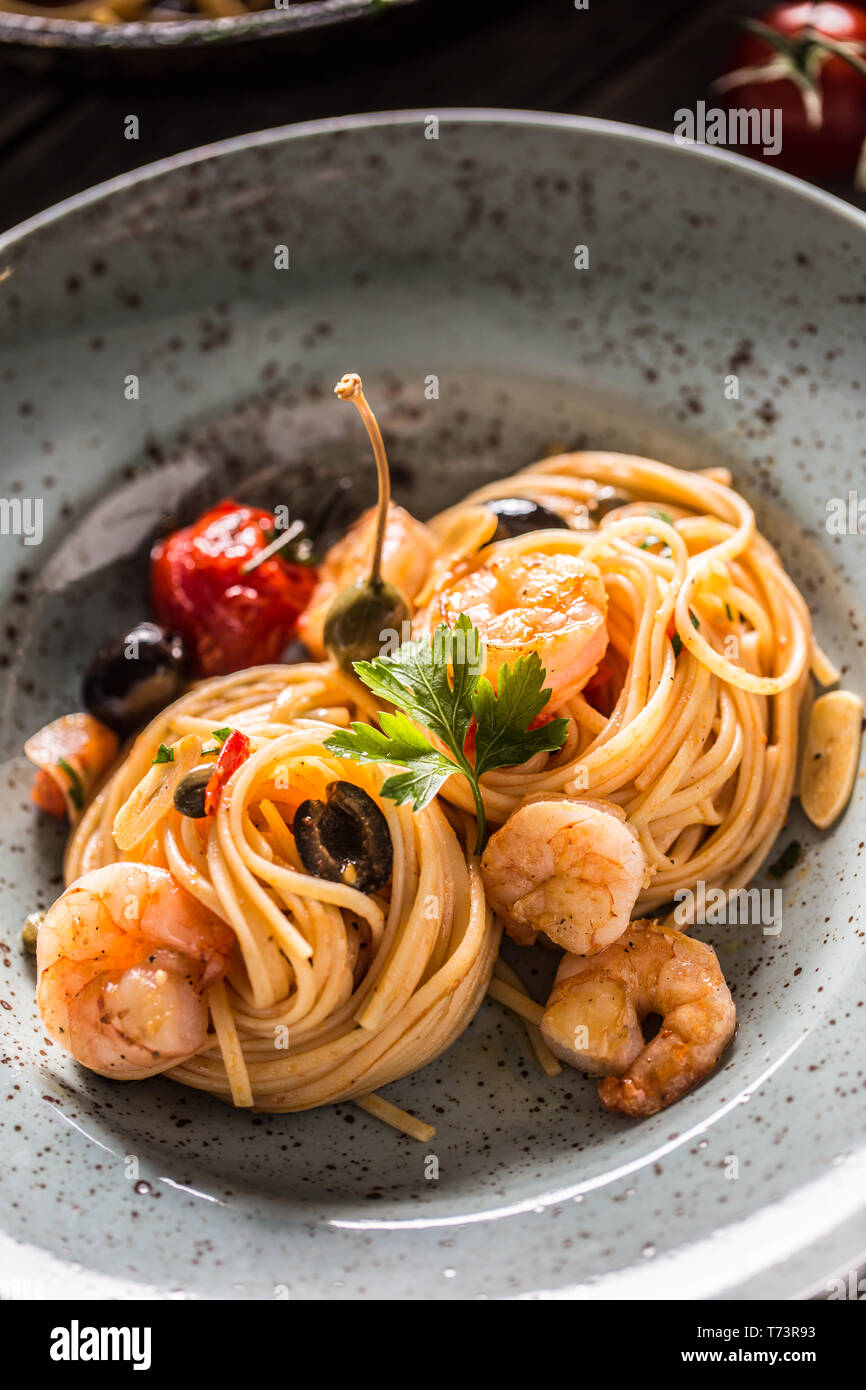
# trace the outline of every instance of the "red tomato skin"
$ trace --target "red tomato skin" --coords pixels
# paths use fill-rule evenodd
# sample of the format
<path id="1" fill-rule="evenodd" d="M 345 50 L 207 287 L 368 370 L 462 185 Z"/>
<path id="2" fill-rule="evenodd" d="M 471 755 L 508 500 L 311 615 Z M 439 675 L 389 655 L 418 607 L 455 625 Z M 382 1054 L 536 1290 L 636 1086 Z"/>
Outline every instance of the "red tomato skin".
<path id="1" fill-rule="evenodd" d="M 749 81 L 724 93 L 726 109 L 781 109 L 782 143 L 778 156 L 764 156 L 759 148 L 742 150 L 798 175 L 830 179 L 852 173 L 856 169 L 866 134 L 866 79 L 838 56 L 829 56 L 822 67 L 818 81 L 823 106 L 821 127 L 809 126 L 801 92 L 792 80 Z M 761 22 L 782 34 L 794 37 L 808 26 L 837 41 L 866 43 L 866 10 L 851 4 L 819 3 L 776 4 L 760 16 Z M 747 32 L 736 42 L 729 56 L 725 71 L 734 71 L 766 62 L 773 54 L 771 47 L 762 37 Z"/>
<path id="2" fill-rule="evenodd" d="M 276 523 L 273 514 L 226 499 L 194 522 L 155 544 L 151 554 L 151 599 L 157 619 L 165 626 L 180 632 L 187 646 L 195 674 L 206 676 L 224 674 L 250 666 L 276 662 L 294 633 L 297 618 L 309 602 L 317 577 L 312 567 L 293 564 L 276 555 L 246 574 L 240 573 L 242 564 L 264 548 Z"/>

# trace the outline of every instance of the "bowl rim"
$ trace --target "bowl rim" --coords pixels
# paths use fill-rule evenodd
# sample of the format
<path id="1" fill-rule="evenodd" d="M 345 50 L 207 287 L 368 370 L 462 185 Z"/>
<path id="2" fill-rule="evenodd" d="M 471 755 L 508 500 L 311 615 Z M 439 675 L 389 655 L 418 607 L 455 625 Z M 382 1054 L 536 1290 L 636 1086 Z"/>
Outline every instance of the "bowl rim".
<path id="1" fill-rule="evenodd" d="M 732 1240 L 732 1267 L 717 1270 L 713 1285 L 699 1298 L 794 1299 L 817 1295 L 827 1286 L 815 1269 L 834 1272 L 845 1267 L 856 1268 L 866 1259 L 866 1204 L 862 1182 L 866 1152 L 863 1145 L 840 1167 L 825 1166 L 817 1176 L 792 1188 L 786 1198 L 757 1209 L 729 1228 Z M 422 107 L 324 118 L 251 132 L 183 151 L 119 175 L 64 199 L 0 235 L 0 256 L 13 251 L 23 240 L 90 206 L 185 167 L 237 153 L 335 133 L 408 125 L 431 114 Z M 442 107 L 435 113 L 441 121 L 492 127 L 505 126 L 589 133 L 636 147 L 661 147 L 738 170 L 741 176 L 799 197 L 866 233 L 866 213 L 819 188 L 739 154 L 716 147 L 678 141 L 671 134 L 600 118 L 506 108 Z M 694 1296 L 679 1288 L 687 1270 L 687 1257 L 703 1243 L 693 1242 L 669 1252 L 666 1277 L 660 1269 L 628 1267 L 603 1276 L 594 1283 L 523 1293 L 518 1297 L 572 1299 L 607 1297 L 661 1299 Z M 783 1256 L 771 1238 L 762 1243 L 757 1267 L 747 1274 L 736 1268 L 736 1254 L 756 1216 L 770 1216 L 774 1234 L 799 1230 L 804 1239 Z M 512 1210 L 499 1208 L 476 1216 L 475 1221 L 491 1221 L 550 1205 L 562 1194 L 545 1192 Z M 361 1223 L 370 1232 L 395 1226 L 408 1230 L 418 1223 L 412 1220 Z M 50 1250 L 28 1248 L 33 1258 L 47 1265 L 57 1258 Z M 434 1219 L 433 1226 L 474 1224 L 464 1216 Z M 629 1287 L 617 1288 L 624 1275 L 636 1274 Z M 329 1224 L 354 1228 L 358 1223 L 337 1221 Z M 124 1281 L 108 1275 L 118 1285 Z"/>
<path id="2" fill-rule="evenodd" d="M 215 41 L 243 42 L 259 38 L 333 26 L 417 2 L 413 0 L 303 0 L 299 3 L 281 8 L 272 7 L 233 16 L 192 18 L 173 21 L 132 20 L 116 25 L 7 11 L 0 12 L 0 43 L 23 45 L 40 48 L 95 51 L 148 51 L 165 52 L 179 48 L 198 48 Z"/>
<path id="3" fill-rule="evenodd" d="M 596 134 L 609 139 L 627 139 L 639 145 L 662 146 L 693 158 L 705 159 L 739 170 L 741 174 L 798 196 L 846 220 L 861 231 L 866 232 L 866 213 L 835 195 L 800 178 L 724 148 L 696 142 L 678 141 L 671 133 L 602 118 L 515 108 L 441 106 L 432 114 L 427 108 L 405 108 L 318 118 L 253 131 L 190 148 L 134 168 L 71 195 L 0 233 L 0 254 L 11 250 L 16 242 L 94 203 L 182 168 L 235 154 L 245 149 L 260 149 L 306 138 L 362 129 L 406 125 L 423 121 L 434 113 L 441 122 L 544 128 Z"/>

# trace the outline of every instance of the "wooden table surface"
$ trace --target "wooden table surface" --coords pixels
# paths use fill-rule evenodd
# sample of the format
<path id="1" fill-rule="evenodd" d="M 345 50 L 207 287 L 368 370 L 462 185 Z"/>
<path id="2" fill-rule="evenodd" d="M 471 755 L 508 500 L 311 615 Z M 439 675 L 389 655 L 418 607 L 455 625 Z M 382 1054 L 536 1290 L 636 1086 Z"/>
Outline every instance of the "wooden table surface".
<path id="1" fill-rule="evenodd" d="M 4 229 L 78 191 L 127 170 L 182 150 L 253 130 L 334 114 L 409 107 L 498 106 L 582 113 L 671 131 L 676 109 L 703 98 L 730 41 L 735 14 L 757 13 L 762 6 L 743 0 L 591 0 L 588 10 L 576 11 L 573 0 L 464 0 L 458 7 L 426 1 L 351 27 L 359 37 L 348 44 L 337 30 L 323 31 L 315 54 L 294 59 L 289 49 L 273 63 L 239 64 L 240 72 L 141 80 L 96 80 L 84 73 L 42 71 L 44 54 L 25 54 L 9 67 L 9 52 L 0 44 L 0 228 Z M 139 116 L 140 139 L 124 139 L 124 116 Z"/>

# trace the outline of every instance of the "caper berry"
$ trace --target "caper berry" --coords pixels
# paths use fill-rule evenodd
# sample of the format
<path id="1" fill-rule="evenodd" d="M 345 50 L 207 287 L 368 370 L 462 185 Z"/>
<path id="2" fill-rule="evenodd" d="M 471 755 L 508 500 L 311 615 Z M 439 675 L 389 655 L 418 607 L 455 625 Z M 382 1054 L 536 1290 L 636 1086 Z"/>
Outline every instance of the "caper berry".
<path id="1" fill-rule="evenodd" d="M 22 947 L 29 953 L 35 955 L 37 950 L 38 931 L 46 915 L 45 911 L 34 911 L 26 916 L 21 935 Z"/>
<path id="2" fill-rule="evenodd" d="M 563 517 L 540 504 L 525 498 L 501 498 L 486 503 L 487 508 L 498 517 L 497 528 L 492 538 L 491 543 L 514 538 L 539 530 L 556 529 L 568 529 L 567 523 Z"/>
<path id="3" fill-rule="evenodd" d="M 383 887 L 390 879 L 393 868 L 393 847 L 385 816 L 372 797 L 362 789 L 349 782 L 335 780 L 326 787 L 324 800 L 307 800 L 300 805 L 293 820 L 293 834 L 302 863 L 309 873 L 320 878 L 343 883 L 368 893 Z"/>
<path id="4" fill-rule="evenodd" d="M 409 606 L 396 587 L 384 581 L 368 578 L 339 593 L 328 610 L 324 626 L 324 641 L 326 648 L 341 668 L 351 674 L 354 662 L 371 660 L 380 655 L 388 634 L 395 633 L 402 639 L 404 625 L 409 623 L 411 616 Z"/>
<path id="5" fill-rule="evenodd" d="M 213 773 L 215 764 L 211 763 L 197 766 L 184 775 L 179 781 L 174 791 L 173 802 L 175 809 L 181 814 L 190 818 L 198 819 L 205 817 L 205 793 L 207 785 Z"/>

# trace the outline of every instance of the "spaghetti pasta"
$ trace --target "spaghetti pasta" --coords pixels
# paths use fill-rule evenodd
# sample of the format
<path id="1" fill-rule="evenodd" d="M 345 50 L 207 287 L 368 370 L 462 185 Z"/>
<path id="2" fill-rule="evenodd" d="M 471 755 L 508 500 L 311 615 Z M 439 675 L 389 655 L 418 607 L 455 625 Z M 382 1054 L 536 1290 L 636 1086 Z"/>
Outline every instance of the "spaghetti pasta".
<path id="1" fill-rule="evenodd" d="M 121 767 L 93 802 L 71 838 L 66 864 L 67 880 L 124 857 L 111 835 L 115 817 L 153 762 L 156 751 L 194 733 L 206 738 L 215 726 L 231 724 L 249 736 L 254 752 L 236 775 L 206 832 L 173 810 L 127 856 L 169 869 L 176 882 L 233 929 L 238 947 L 227 981 L 212 985 L 207 995 L 213 1029 L 203 1050 L 168 1073 L 176 1079 L 239 1105 L 284 1112 L 364 1096 L 432 1060 L 462 1032 L 484 998 L 496 956 L 499 932 L 485 904 L 477 863 L 467 859 L 454 827 L 437 804 L 418 815 L 377 798 L 382 772 L 341 765 L 322 746 L 333 725 L 373 711 L 373 702 L 358 682 L 325 664 L 259 668 L 204 682 L 167 709 L 140 735 Z M 334 777 L 350 778 L 378 800 L 386 816 L 394 850 L 394 868 L 388 898 L 367 896 L 346 885 L 313 877 L 302 868 L 289 828 L 292 811 L 304 796 L 318 795 Z"/>
<path id="2" fill-rule="evenodd" d="M 473 533 L 479 506 L 503 497 L 523 496 L 564 516 L 570 529 L 530 533 L 495 545 L 513 555 L 571 553 L 599 567 L 607 594 L 608 666 L 616 698 L 604 713 L 581 692 L 556 711 L 571 719 L 569 737 L 561 752 L 522 767 L 489 773 L 483 784 L 485 808 L 492 823 L 501 825 L 526 796 L 548 793 L 607 799 L 619 805 L 636 831 L 653 872 L 651 883 L 640 895 L 635 912 L 643 915 L 670 901 L 675 890 L 703 879 L 710 887 L 733 888 L 747 884 L 768 853 L 786 818 L 796 772 L 798 712 L 811 668 L 819 680 L 834 673 L 814 641 L 808 608 L 770 545 L 756 530 L 754 513 L 742 496 L 709 473 L 689 472 L 639 457 L 589 451 L 550 457 L 509 478 L 486 485 L 428 523 L 438 537 Z M 462 553 L 459 547 L 439 561 L 440 587 L 484 562 L 485 552 Z M 472 803 L 464 785 L 452 778 L 443 794 L 469 812 Z M 606 490 L 617 504 L 593 524 L 594 510 Z"/>
<path id="3" fill-rule="evenodd" d="M 463 1032 L 487 993 L 521 1017 L 539 1064 L 552 1078 L 563 1061 L 598 1070 L 600 1057 L 562 1031 L 607 1007 L 582 984 L 591 958 L 602 982 L 615 967 L 637 982 L 639 958 L 658 973 L 673 958 L 710 980 L 724 1029 L 669 1093 L 661 1085 L 616 1103 L 628 1113 L 653 1113 L 707 1072 L 733 1034 L 735 1011 L 713 954 L 665 926 L 631 921 L 669 906 L 679 890 L 744 888 L 765 859 L 785 820 L 794 789 L 800 733 L 815 681 L 832 684 L 839 674 L 814 641 L 808 607 L 723 469 L 685 472 L 648 459 L 602 452 L 556 454 L 477 491 L 427 523 L 435 555 L 424 585 L 406 605 L 417 636 L 406 665 L 362 663 L 354 667 L 370 688 L 332 660 L 256 667 L 203 681 L 152 719 L 74 825 L 64 862 L 69 894 L 92 894 L 105 911 L 107 866 L 127 864 L 148 893 L 169 895 L 172 918 L 142 967 L 147 942 L 130 956 L 123 922 L 110 928 L 140 1015 L 137 1035 L 116 1028 L 105 961 L 90 960 L 83 976 L 74 928 L 53 922 L 39 965 L 66 1028 L 79 995 L 99 1044 L 86 1052 L 94 1069 L 133 1078 L 160 1072 L 241 1108 L 293 1112 L 348 1099 L 418 1140 L 432 1129 L 375 1094 L 377 1089 L 435 1059 Z M 498 953 L 501 922 L 522 946 L 540 930 L 566 948 L 555 993 L 557 1024 Z M 310 862 L 304 838 L 360 807 L 369 806 L 370 843 L 385 856 L 375 872 Z M 165 1022 L 139 1003 L 156 976 L 187 1011 L 173 1051 L 146 1050 L 140 1034 Z M 483 714 L 518 700 L 529 698 L 523 723 L 504 715 L 504 756 L 480 762 Z M 492 680 L 474 705 L 478 675 L 451 640 L 481 631 Z M 61 968 L 54 942 L 72 934 L 73 1004 L 50 975 Z M 400 684 L 399 670 L 428 683 L 435 723 L 425 727 L 421 696 Z M 392 535 L 395 563 L 417 543 L 402 521 Z M 376 576 L 388 512 L 386 487 L 372 564 Z M 421 757 L 421 784 L 391 775 Z M 148 942 L 156 935 L 138 901 L 132 916 Z M 52 739 L 40 758 L 62 788 Z M 175 953 L 182 938 L 189 975 L 178 984 Z M 330 592 L 327 563 L 310 611 Z M 445 634 L 444 658 L 424 642 L 436 631 Z M 847 775 L 833 791 L 834 808 L 850 794 Z M 107 1035 L 123 1066 L 104 1062 Z M 625 1030 L 644 1057 L 634 1018 Z M 487 823 L 496 829 L 480 863 Z M 388 471 L 378 433 L 380 479 Z"/>

